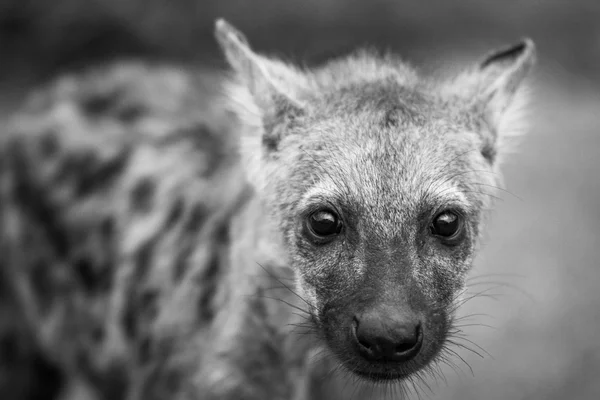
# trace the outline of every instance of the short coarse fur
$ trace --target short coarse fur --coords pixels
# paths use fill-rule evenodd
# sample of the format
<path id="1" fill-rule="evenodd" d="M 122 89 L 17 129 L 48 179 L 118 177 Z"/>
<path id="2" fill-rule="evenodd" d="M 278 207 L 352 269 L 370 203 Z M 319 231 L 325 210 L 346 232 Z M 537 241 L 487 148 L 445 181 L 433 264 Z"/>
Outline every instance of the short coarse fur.
<path id="1" fill-rule="evenodd" d="M 522 84 L 535 59 L 535 48 L 531 39 L 494 53 L 453 79 L 439 81 L 422 76 L 395 56 L 380 56 L 366 50 L 312 69 L 301 69 L 255 53 L 241 33 L 223 20 L 216 22 L 216 36 L 239 80 L 230 90 L 234 103 L 254 104 L 250 113 L 244 113 L 249 107 L 238 108 L 253 131 L 246 133 L 242 152 L 249 182 L 256 188 L 265 214 L 270 218 L 276 233 L 273 238 L 297 275 L 297 291 L 306 302 L 309 323 L 328 352 L 350 373 L 374 382 L 404 381 L 430 365 L 443 349 L 453 323 L 453 315 L 476 250 L 485 213 L 491 207 L 492 189 L 499 185 L 498 168 L 505 138 L 519 128 L 517 119 L 522 103 Z M 391 319 L 398 332 L 416 326 L 420 352 L 414 357 L 399 362 L 398 352 L 388 358 L 381 352 L 383 335 L 390 335 L 391 325 Z M 360 325 L 378 315 L 377 325 L 385 324 L 373 343 L 363 341 Z M 450 239 L 437 233 L 437 218 L 457 220 L 455 235 Z M 324 235 L 315 234 L 311 220 L 317 214 L 338 227 Z"/>
<path id="2" fill-rule="evenodd" d="M 438 81 L 422 77 L 398 58 L 362 51 L 313 69 L 300 69 L 254 53 L 240 33 L 221 20 L 215 33 L 236 75 L 224 83 L 225 95 L 213 83 L 220 80 L 208 72 L 194 73 L 179 68 L 125 63 L 62 79 L 41 92 L 15 117 L 2 140 L 0 163 L 0 306 L 4 311 L 0 331 L 3 347 L 16 350 L 0 361 L 0 397 L 8 399 L 45 397 L 66 399 L 343 399 L 342 386 L 350 380 L 406 383 L 444 357 L 445 345 L 482 228 L 481 222 L 498 182 L 498 160 L 503 154 L 502 141 L 516 126 L 524 76 L 533 64 L 535 49 L 530 41 L 493 53 L 454 79 Z M 423 348 L 412 360 L 384 365 L 363 359 L 355 350 L 350 333 L 353 319 L 373 309 L 416 318 L 422 323 Z M 324 209 L 335 213 L 343 227 L 335 237 L 317 241 L 306 226 L 311 214 Z M 432 234 L 432 220 L 449 209 L 463 221 L 460 237 L 447 240 Z"/>

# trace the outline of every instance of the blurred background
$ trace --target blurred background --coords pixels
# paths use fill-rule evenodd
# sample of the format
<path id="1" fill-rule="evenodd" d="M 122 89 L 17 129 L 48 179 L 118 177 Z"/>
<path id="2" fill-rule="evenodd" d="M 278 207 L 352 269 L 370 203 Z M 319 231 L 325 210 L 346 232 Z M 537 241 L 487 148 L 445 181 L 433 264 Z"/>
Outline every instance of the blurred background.
<path id="1" fill-rule="evenodd" d="M 461 314 L 486 314 L 472 317 L 464 328 L 471 340 L 491 354 L 481 358 L 468 350 L 457 350 L 469 367 L 456 358 L 462 373 L 445 368 L 447 383 L 432 384 L 433 394 L 422 393 L 425 398 L 450 400 L 575 399 L 600 399 L 600 195 L 600 0 L 440 0 L 418 1 L 394 0 L 306 0 L 300 1 L 244 0 L 0 0 L 0 122 L 16 108 L 29 89 L 59 73 L 121 57 L 135 57 L 196 63 L 219 68 L 224 66 L 212 36 L 214 18 L 224 17 L 243 31 L 257 50 L 311 63 L 365 44 L 393 50 L 427 71 L 473 61 L 493 48 L 529 36 L 537 42 L 540 62 L 534 77 L 535 99 L 531 112 L 532 128 L 504 169 L 507 193 L 502 193 L 471 282 L 473 292 L 488 289 L 495 297 L 477 297 L 465 304 Z"/>

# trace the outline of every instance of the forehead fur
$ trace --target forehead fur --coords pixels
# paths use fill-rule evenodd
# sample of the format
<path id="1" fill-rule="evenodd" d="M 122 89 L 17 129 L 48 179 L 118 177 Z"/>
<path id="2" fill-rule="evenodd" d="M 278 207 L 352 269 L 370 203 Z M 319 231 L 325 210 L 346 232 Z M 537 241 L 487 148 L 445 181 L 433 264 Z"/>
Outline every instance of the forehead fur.
<path id="1" fill-rule="evenodd" d="M 345 57 L 342 57 L 331 61 L 322 66 L 315 69 L 311 73 L 315 83 L 321 88 L 338 89 L 342 87 L 359 83 L 393 80 L 401 84 L 413 84 L 417 82 L 418 76 L 415 70 L 396 56 L 391 54 L 381 54 L 371 49 L 361 49 Z"/>
<path id="2" fill-rule="evenodd" d="M 307 163 L 315 164 L 310 170 L 317 171 L 325 179 L 334 181 L 339 185 L 356 187 L 356 192 L 366 193 L 371 191 L 384 195 L 394 188 L 396 196 L 403 192 L 413 193 L 420 191 L 430 183 L 441 180 L 446 184 L 468 180 L 468 176 L 459 175 L 450 179 L 451 174 L 466 170 L 485 169 L 486 165 L 478 154 L 478 148 L 471 138 L 477 137 L 473 132 L 456 130 L 455 127 L 442 121 L 430 122 L 422 126 L 409 123 L 387 127 L 369 126 L 359 114 L 345 118 L 336 117 L 309 125 L 310 135 L 316 136 L 311 147 L 310 156 L 298 155 Z M 441 189 L 441 186 L 429 189 Z"/>
<path id="3" fill-rule="evenodd" d="M 352 210 L 353 214 L 369 214 L 381 219 L 400 223 L 406 209 L 417 210 L 452 204 L 459 206 L 467 211 L 478 208 L 486 200 L 473 194 L 473 185 L 495 183 L 486 176 L 476 176 L 471 171 L 488 169 L 479 152 L 480 138 L 474 131 L 469 117 L 436 93 L 431 82 L 419 79 L 415 72 L 396 58 L 389 56 L 382 57 L 364 51 L 330 63 L 306 74 L 314 85 L 306 100 L 308 112 L 298 123 L 297 132 L 284 139 L 284 149 L 299 146 L 306 151 L 292 152 L 297 158 L 285 164 L 294 170 L 289 174 L 299 180 L 294 186 L 304 192 L 302 203 L 317 199 L 345 199 L 348 206 L 359 205 L 363 210 Z"/>
<path id="4" fill-rule="evenodd" d="M 409 120 L 414 122 L 449 117 L 457 118 L 477 129 L 478 118 L 465 112 L 465 101 L 454 93 L 446 89 L 448 82 L 439 82 L 432 78 L 419 76 L 415 69 L 393 54 L 381 54 L 369 49 L 362 49 L 347 56 L 332 60 L 318 67 L 301 69 L 285 64 L 278 60 L 269 60 L 273 75 L 286 94 L 307 108 L 308 114 L 330 116 L 332 112 L 338 115 L 355 113 L 359 111 L 367 111 L 362 115 L 363 121 L 373 124 L 403 123 Z M 263 125 L 259 118 L 265 112 L 257 107 L 246 86 L 234 80 L 227 85 L 226 91 L 229 98 L 234 100 L 235 104 L 244 104 L 244 107 L 236 107 L 236 111 L 247 124 L 254 126 Z M 290 74 L 301 78 L 302 84 L 296 86 L 297 80 L 279 79 Z"/>
<path id="5" fill-rule="evenodd" d="M 457 119 L 459 123 L 467 124 L 474 121 L 467 113 L 464 106 L 466 102 L 458 96 L 443 89 L 445 82 L 437 82 L 434 78 L 422 77 L 409 65 L 393 54 L 382 55 L 371 50 L 361 50 L 348 56 L 334 60 L 313 70 L 303 70 L 309 84 L 308 89 L 298 94 L 308 107 L 324 115 L 347 113 L 352 114 L 363 111 L 362 119 L 372 124 L 400 124 L 410 121 L 414 123 L 446 118 Z"/>

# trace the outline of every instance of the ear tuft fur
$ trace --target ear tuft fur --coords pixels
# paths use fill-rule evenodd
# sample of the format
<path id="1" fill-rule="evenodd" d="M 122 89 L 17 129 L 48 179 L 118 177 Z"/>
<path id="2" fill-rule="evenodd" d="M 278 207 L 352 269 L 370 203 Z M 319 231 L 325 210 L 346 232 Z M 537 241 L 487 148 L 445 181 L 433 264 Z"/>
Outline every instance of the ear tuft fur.
<path id="1" fill-rule="evenodd" d="M 532 40 L 525 39 L 515 45 L 495 51 L 486 57 L 479 65 L 479 72 L 480 76 L 477 100 L 482 104 L 491 120 L 492 125 L 496 126 L 499 124 L 503 114 L 510 105 L 514 97 L 521 85 L 524 79 L 529 73 L 535 63 L 536 57 L 536 49 Z"/>
<path id="2" fill-rule="evenodd" d="M 499 49 L 489 54 L 480 65 L 481 69 L 484 69 L 498 62 L 509 63 L 513 63 L 519 59 L 523 59 L 532 62 L 535 60 L 535 44 L 530 38 L 524 38 L 518 43 L 503 49 Z"/>
<path id="3" fill-rule="evenodd" d="M 282 127 L 290 118 L 294 118 L 302 114 L 303 107 L 299 100 L 302 92 L 306 90 L 307 85 L 305 76 L 294 68 L 279 61 L 269 59 L 254 52 L 251 48 L 245 36 L 231 25 L 222 19 L 218 19 L 215 24 L 215 36 L 229 64 L 237 74 L 239 83 L 248 91 L 253 102 L 260 113 L 263 130 L 263 141 L 268 151 L 275 151 L 278 147 L 278 142 L 282 136 L 283 131 Z M 236 97 L 240 99 L 239 89 Z"/>
<path id="4" fill-rule="evenodd" d="M 504 146 L 508 140 L 524 130 L 526 119 L 523 114 L 527 107 L 528 89 L 524 82 L 536 61 L 536 47 L 532 39 L 524 38 L 516 44 L 495 50 L 490 53 L 469 70 L 461 74 L 444 90 L 448 89 L 450 94 L 462 98 L 467 104 L 468 111 L 475 113 L 477 117 L 482 119 L 489 132 L 483 132 L 482 154 L 491 163 L 497 163 L 497 158 L 500 151 L 505 152 Z"/>

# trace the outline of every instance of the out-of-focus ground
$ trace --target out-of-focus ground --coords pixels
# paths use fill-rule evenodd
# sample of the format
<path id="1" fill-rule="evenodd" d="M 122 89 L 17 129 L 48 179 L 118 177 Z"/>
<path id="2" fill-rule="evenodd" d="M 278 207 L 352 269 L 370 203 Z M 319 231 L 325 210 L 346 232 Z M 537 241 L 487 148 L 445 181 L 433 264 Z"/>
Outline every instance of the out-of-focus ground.
<path id="1" fill-rule="evenodd" d="M 574 399 L 591 400 L 600 398 L 600 201 L 600 2 L 593 0 L 428 1 L 374 0 L 309 0 L 290 2 L 271 0 L 94 0 L 0 0 L 0 118 L 9 115 L 29 88 L 61 71 L 120 56 L 139 56 L 222 65 L 211 33 L 214 18 L 224 16 L 246 33 L 256 49 L 283 55 L 288 58 L 314 60 L 358 45 L 369 44 L 395 50 L 417 65 L 444 66 L 443 60 L 472 61 L 492 48 L 528 35 L 538 43 L 539 67 L 535 76 L 535 99 L 531 114 L 532 128 L 504 168 L 507 193 L 502 193 L 471 282 L 493 282 L 507 285 L 487 292 L 501 295 L 495 300 L 483 297 L 472 299 L 462 308 L 462 314 L 485 313 L 464 323 L 492 325 L 464 327 L 470 338 L 493 356 L 481 358 L 465 349 L 458 351 L 474 372 L 456 359 L 464 374 L 445 369 L 448 384 L 433 385 L 433 395 L 424 393 L 423 398 L 451 400 Z M 473 291 L 489 289 L 492 283 L 473 286 Z"/>

